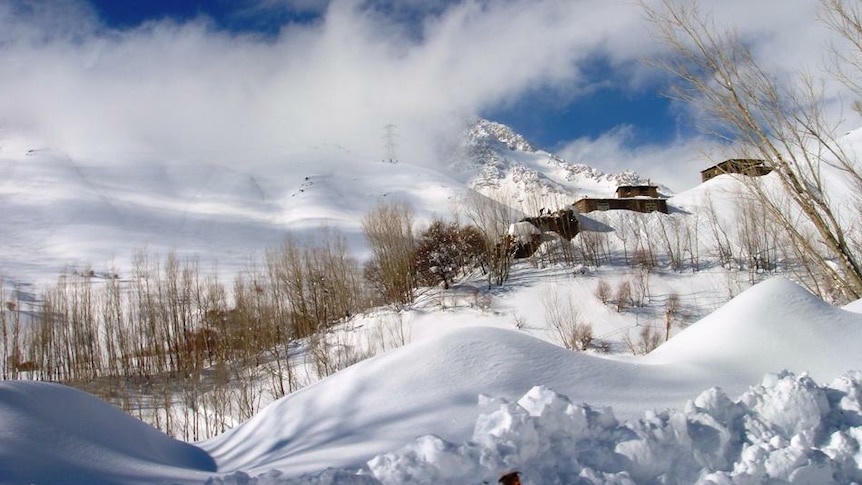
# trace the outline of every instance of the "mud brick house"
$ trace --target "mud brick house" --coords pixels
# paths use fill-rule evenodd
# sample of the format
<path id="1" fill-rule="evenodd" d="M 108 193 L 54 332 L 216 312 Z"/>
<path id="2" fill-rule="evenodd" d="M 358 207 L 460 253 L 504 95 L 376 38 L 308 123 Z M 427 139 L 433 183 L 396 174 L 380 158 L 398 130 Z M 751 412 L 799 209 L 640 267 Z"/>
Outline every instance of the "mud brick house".
<path id="1" fill-rule="evenodd" d="M 618 199 L 627 198 L 639 197 L 658 198 L 657 186 L 651 185 L 627 185 L 623 186 L 619 186 L 616 191 L 616 196 Z"/>
<path id="2" fill-rule="evenodd" d="M 537 217 L 528 217 L 521 220 L 521 222 L 528 222 L 534 225 L 542 233 L 551 232 L 555 232 L 565 239 L 572 239 L 577 235 L 579 228 L 579 223 L 577 218 L 573 209 L 562 209 L 555 212 L 541 215 Z"/>
<path id="3" fill-rule="evenodd" d="M 514 237 L 516 244 L 514 258 L 525 258 L 533 254 L 541 243 L 548 238 L 547 233 L 555 233 L 565 240 L 571 240 L 579 233 L 579 223 L 574 209 L 563 209 L 545 214 L 543 209 L 538 217 L 526 217 L 510 227 L 509 235 Z"/>
<path id="4" fill-rule="evenodd" d="M 703 182 L 722 174 L 735 173 L 750 176 L 762 176 L 771 173 L 772 169 L 766 165 L 766 161 L 759 159 L 729 159 L 701 171 L 701 178 Z"/>
<path id="5" fill-rule="evenodd" d="M 619 186 L 616 192 L 617 198 L 582 198 L 574 203 L 575 208 L 581 213 L 588 213 L 594 211 L 621 210 L 628 210 L 646 213 L 658 211 L 664 213 L 668 213 L 667 200 L 658 196 L 657 186 L 649 185 L 639 185 L 635 186 Z"/>

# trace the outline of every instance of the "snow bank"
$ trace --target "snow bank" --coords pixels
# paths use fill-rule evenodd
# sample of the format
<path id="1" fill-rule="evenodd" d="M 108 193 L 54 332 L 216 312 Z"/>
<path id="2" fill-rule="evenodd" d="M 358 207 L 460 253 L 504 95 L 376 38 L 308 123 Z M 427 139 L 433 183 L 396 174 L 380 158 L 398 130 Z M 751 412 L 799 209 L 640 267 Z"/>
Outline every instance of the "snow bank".
<path id="1" fill-rule="evenodd" d="M 643 359 L 647 364 L 669 364 L 697 369 L 720 369 L 726 375 L 750 376 L 751 369 L 758 369 L 758 375 L 784 368 L 799 372 L 806 371 L 819 380 L 828 379 L 849 368 L 862 368 L 858 350 L 846 342 L 862 342 L 862 319 L 858 313 L 852 313 L 830 305 L 795 283 L 782 278 L 773 278 L 750 288 L 711 314 L 687 328 Z"/>
<path id="2" fill-rule="evenodd" d="M 857 313 L 862 313 L 862 299 L 853 301 L 842 307 L 843 310 L 852 312 Z"/>
<path id="3" fill-rule="evenodd" d="M 620 420 L 638 419 L 646 409 L 680 409 L 691 396 L 714 385 L 731 394 L 740 394 L 770 372 L 785 369 L 798 373 L 809 372 L 814 379 L 827 380 L 849 369 L 862 369 L 862 353 L 846 342 L 862 342 L 862 316 L 827 305 L 791 281 L 775 279 L 754 287 L 708 317 L 696 323 L 646 357 L 619 360 L 572 352 L 518 332 L 486 327 L 464 328 L 421 341 L 357 364 L 318 383 L 275 402 L 247 422 L 214 439 L 198 444 L 215 458 L 221 471 L 257 474 L 275 468 L 292 477 L 330 467 L 348 467 L 411 442 L 418 436 L 433 434 L 454 444 L 469 440 L 479 411 L 474 406 L 476 394 L 483 394 L 516 400 L 534 385 L 543 385 L 580 402 L 612 407 Z"/>
<path id="4" fill-rule="evenodd" d="M 175 440 L 148 425 L 89 395 L 63 385 L 26 381 L 0 382 L 0 483 L 137 483 L 202 481 L 216 469 L 213 459 L 204 451 L 192 445 Z"/>
<path id="5" fill-rule="evenodd" d="M 614 359 L 572 352 L 519 332 L 473 326 L 419 341 L 357 364 L 273 403 L 248 421 L 214 439 L 191 446 L 176 442 L 105 404 L 63 386 L 22 382 L 0 384 L 0 483 L 45 482 L 62 475 L 77 483 L 190 482 L 216 475 L 226 483 L 377 483 L 420 482 L 463 483 L 464 477 L 496 481 L 495 474 L 513 467 L 526 473 L 525 483 L 559 483 L 694 482 L 708 479 L 715 483 L 762 482 L 771 477 L 789 481 L 858 480 L 862 418 L 862 373 L 849 374 L 825 388 L 815 385 L 851 369 L 862 369 L 862 356 L 854 342 L 862 341 L 862 315 L 826 305 L 789 281 L 775 280 L 756 286 L 645 357 Z M 750 390 L 766 373 L 785 368 L 802 376 L 775 374 Z M 678 410 L 645 413 L 648 408 Z M 711 389 L 687 404 L 701 389 Z M 476 407 L 478 393 L 497 398 L 483 398 Z"/>
<path id="6" fill-rule="evenodd" d="M 645 413 L 640 419 L 621 424 L 610 410 L 575 403 L 543 386 L 534 387 L 515 402 L 481 396 L 479 402 L 482 411 L 476 421 L 472 440 L 456 445 L 430 434 L 396 451 L 373 457 L 361 471 L 329 470 L 315 477 L 283 479 L 275 472 L 253 478 L 241 473 L 218 480 L 228 483 L 404 484 L 440 484 L 495 483 L 502 472 L 520 470 L 524 484 L 572 484 L 694 483 L 707 484 L 788 483 L 846 483 L 862 480 L 862 372 L 849 372 L 826 386 L 819 386 L 810 377 L 786 372 L 767 375 L 761 382 L 733 401 L 718 387 L 704 391 L 682 409 Z"/>

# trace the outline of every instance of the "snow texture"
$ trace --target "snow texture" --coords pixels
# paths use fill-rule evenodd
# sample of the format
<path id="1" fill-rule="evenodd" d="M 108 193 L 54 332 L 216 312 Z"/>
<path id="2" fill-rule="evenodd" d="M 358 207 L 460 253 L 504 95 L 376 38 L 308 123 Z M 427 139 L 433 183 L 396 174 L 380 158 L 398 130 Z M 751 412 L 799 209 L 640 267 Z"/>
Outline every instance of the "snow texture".
<path id="1" fill-rule="evenodd" d="M 862 315 L 831 307 L 789 281 L 774 279 L 752 288 L 646 357 L 617 359 L 572 352 L 517 332 L 481 327 L 461 329 L 420 341 L 360 363 L 273 403 L 247 422 L 214 439 L 193 445 L 177 442 L 86 394 L 55 384 L 12 382 L 0 384 L 0 483 L 50 482 L 60 477 L 71 483 L 217 482 L 226 483 L 493 483 L 501 472 L 515 468 L 524 473 L 524 483 L 843 483 L 861 479 L 862 373 L 862 358 L 855 343 L 862 340 Z"/>

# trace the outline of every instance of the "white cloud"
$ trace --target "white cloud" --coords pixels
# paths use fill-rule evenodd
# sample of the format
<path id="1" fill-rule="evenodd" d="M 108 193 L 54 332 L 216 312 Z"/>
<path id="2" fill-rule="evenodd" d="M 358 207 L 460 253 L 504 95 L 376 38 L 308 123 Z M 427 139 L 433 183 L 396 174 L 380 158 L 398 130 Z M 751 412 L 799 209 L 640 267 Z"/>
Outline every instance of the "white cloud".
<path id="1" fill-rule="evenodd" d="M 591 82 L 580 69 L 598 56 L 606 56 L 619 77 L 614 84 L 644 87 L 655 74 L 642 62 L 661 51 L 647 31 L 642 12 L 635 3 L 598 0 L 532 0 L 437 2 L 422 8 L 413 2 L 387 13 L 384 1 L 336 0 L 312 3 L 302 0 L 250 0 L 245 7 L 274 8 L 280 4 L 307 12 L 323 4 L 320 22 L 287 25 L 275 39 L 218 31 L 205 18 L 181 25 L 165 21 L 118 33 L 100 25 L 86 4 L 66 1 L 36 2 L 38 8 L 22 8 L 29 2 L 11 2 L 0 7 L 0 124 L 6 131 L 29 130 L 69 154 L 105 160 L 132 156 L 190 158 L 221 156 L 234 161 L 274 155 L 323 143 L 337 143 L 370 157 L 384 156 L 383 125 L 397 124 L 400 158 L 428 159 L 436 136 L 456 120 L 518 99 L 526 91 L 546 90 L 551 95 L 588 93 Z M 758 53 L 785 66 L 819 55 L 822 32 L 811 26 L 810 0 L 797 2 L 737 0 L 713 3 L 722 22 L 735 22 L 759 42 Z M 588 143 L 581 139 L 569 145 L 564 154 L 592 147 L 591 152 L 638 164 L 644 150 L 626 155 L 620 130 Z M 407 26 L 397 21 L 412 4 L 424 18 Z M 654 147 L 656 163 L 677 155 L 673 150 L 664 156 Z"/>
<path id="2" fill-rule="evenodd" d="M 356 1 L 337 1 L 330 3 L 321 23 L 289 26 L 274 40 L 217 31 L 203 19 L 180 25 L 169 22 L 151 23 L 127 32 L 107 31 L 86 15 L 69 15 L 69 8 L 40 15 L 8 8 L 0 15 L 0 31 L 16 30 L 0 47 L 0 123 L 8 128 L 26 128 L 47 138 L 52 145 L 78 155 L 109 157 L 122 153 L 183 156 L 242 149 L 281 150 L 292 145 L 332 142 L 350 145 L 376 156 L 382 149 L 382 126 L 396 122 L 404 138 L 403 151 L 422 142 L 412 134 L 426 132 L 456 114 L 467 115 L 516 97 L 527 88 L 543 85 L 552 88 L 578 84 L 577 60 L 588 57 L 612 31 L 634 21 L 638 14 L 631 7 L 608 9 L 603 1 L 571 2 L 521 0 L 508 2 L 463 2 L 427 19 L 421 37 L 412 37 L 377 12 L 364 11 Z M 63 18 L 77 27 L 73 34 L 56 36 L 48 19 Z"/>
<path id="3" fill-rule="evenodd" d="M 711 143 L 703 138 L 678 139 L 666 144 L 649 144 L 634 146 L 630 143 L 633 133 L 632 126 L 620 126 L 596 138 L 579 138 L 566 144 L 557 154 L 572 163 L 582 163 L 602 170 L 609 173 L 631 170 L 658 183 L 666 185 L 675 192 L 683 191 L 700 183 L 700 171 L 729 156 L 723 147 Z"/>

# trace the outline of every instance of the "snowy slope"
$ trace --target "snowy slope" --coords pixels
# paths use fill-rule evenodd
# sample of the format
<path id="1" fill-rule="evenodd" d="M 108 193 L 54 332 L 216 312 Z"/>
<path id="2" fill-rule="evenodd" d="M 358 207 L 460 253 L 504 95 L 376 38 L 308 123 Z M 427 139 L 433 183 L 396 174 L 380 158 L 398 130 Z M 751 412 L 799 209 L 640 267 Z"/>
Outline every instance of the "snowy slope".
<path id="1" fill-rule="evenodd" d="M 248 422 L 203 445 L 224 468 L 263 469 L 274 466 L 305 471 L 333 462 L 333 454 L 341 465 L 358 462 L 376 450 L 381 452 L 416 435 L 433 434 L 458 443 L 468 438 L 476 417 L 475 402 L 477 393 L 515 399 L 534 385 L 544 385 L 578 402 L 612 407 L 619 418 L 634 418 L 646 409 L 678 408 L 702 390 L 716 385 L 731 393 L 740 393 L 767 373 L 785 369 L 809 373 L 817 379 L 829 380 L 849 369 L 862 368 L 862 356 L 851 342 L 862 342 L 862 316 L 831 307 L 788 280 L 774 279 L 756 286 L 645 357 L 622 361 L 571 352 L 514 332 L 487 328 L 469 328 L 403 348 L 351 367 L 345 371 L 275 403 Z M 368 429 L 375 429 L 375 436 L 367 436 Z"/>
<path id="2" fill-rule="evenodd" d="M 827 306 L 791 282 L 775 278 L 749 290 L 647 356 L 612 359 L 568 351 L 514 331 L 478 327 L 452 331 L 438 337 L 426 339 L 360 363 L 270 405 L 252 419 L 217 438 L 198 444 L 203 454 L 163 437 L 91 398 L 55 385 L 13 382 L 4 384 L 0 399 L 0 422 L 4 422 L 0 470 L 15 464 L 15 477 L 42 477 L 64 473 L 81 483 L 104 472 L 105 482 L 134 483 L 144 477 L 195 480 L 202 470 L 212 470 L 211 455 L 221 474 L 244 474 L 286 478 L 331 467 L 359 466 L 376 455 L 401 448 L 421 436 L 433 435 L 453 444 L 476 439 L 474 426 L 510 427 L 521 411 L 506 406 L 512 417 L 500 416 L 488 422 L 488 406 L 476 406 L 480 393 L 516 402 L 537 384 L 567 396 L 572 402 L 611 407 L 618 419 L 642 419 L 648 409 L 683 408 L 702 391 L 718 385 L 727 395 L 736 396 L 760 382 L 764 374 L 787 369 L 827 382 L 848 370 L 862 368 L 862 357 L 856 344 L 862 340 L 862 315 Z M 770 378 L 760 397 L 748 397 L 745 406 L 784 427 L 819 408 L 804 407 L 826 395 L 803 380 Z M 717 418 L 741 410 L 709 392 L 699 399 Z M 593 431 L 620 437 L 610 414 Z M 36 446 L 46 447 L 38 460 L 22 458 L 22 453 Z M 682 448 L 691 447 L 671 432 L 662 439 Z M 785 477 L 805 463 L 788 459 Z M 70 439 L 57 440 L 47 429 L 62 429 Z M 376 462 L 382 476 L 398 468 Z M 54 403 L 62 400 L 67 413 L 60 416 Z M 758 400 L 778 400 L 767 409 Z M 776 428 L 789 440 L 791 428 Z M 804 419 L 799 425 L 820 427 L 816 424 Z M 858 426 L 844 410 L 848 425 Z M 779 450 L 791 442 L 774 442 Z M 722 425 L 734 430 L 737 425 L 729 421 Z M 521 433 L 514 435 L 515 443 L 525 438 Z M 841 406 L 852 406 L 849 401 L 839 399 Z M 136 436 L 133 446 L 127 442 L 130 435 Z M 814 434 L 804 446 L 813 446 Z M 662 426 L 676 426 L 672 419 Z M 424 459 L 435 461 L 433 452 Z"/>
<path id="3" fill-rule="evenodd" d="M 215 463 L 205 452 L 194 446 L 173 439 L 115 408 L 79 391 L 64 386 L 48 383 L 15 381 L 0 383 L 0 483 L 150 483 L 156 481 L 192 480 L 203 481 L 215 471 Z"/>
<path id="4" fill-rule="evenodd" d="M 361 467 L 386 483 L 402 483 L 418 469 L 430 481 L 443 466 L 462 474 L 435 483 L 464 483 L 464 477 L 492 481 L 498 466 L 527 466 L 519 447 L 536 448 L 523 434 L 535 417 L 510 402 L 499 415 L 478 404 L 480 393 L 509 401 L 547 398 L 565 408 L 552 392 L 530 390 L 539 385 L 567 396 L 572 402 L 611 407 L 616 418 L 645 421 L 624 430 L 604 411 L 585 436 L 609 446 L 611 474 L 585 483 L 626 483 L 627 477 L 657 478 L 653 471 L 621 464 L 651 462 L 651 445 L 667 450 L 692 448 L 680 428 L 691 417 L 673 414 L 655 428 L 653 409 L 689 413 L 688 401 L 716 385 L 734 399 L 769 373 L 788 369 L 804 376 L 767 377 L 768 384 L 734 404 L 714 392 L 703 399 L 713 421 L 734 413 L 771 414 L 765 422 L 810 421 L 811 409 L 796 409 L 826 395 L 838 400 L 822 418 L 847 420 L 832 448 L 848 469 L 858 468 L 862 431 L 854 431 L 854 401 L 808 383 L 808 375 L 823 383 L 861 366 L 862 315 L 829 306 L 788 280 L 775 279 L 750 289 L 645 357 L 603 356 L 570 352 L 552 344 L 537 301 L 548 288 L 579 297 L 581 314 L 602 335 L 638 332 L 627 327 L 640 318 L 656 318 L 654 307 L 620 314 L 592 296 L 594 282 L 617 270 L 621 282 L 629 270 L 599 268 L 594 275 L 574 274 L 575 283 L 512 281 L 495 296 L 492 314 L 417 306 L 406 317 L 412 324 L 415 343 L 360 363 L 270 405 L 252 419 L 225 434 L 192 447 L 178 443 L 84 395 L 58 386 L 11 382 L 0 386 L 0 482 L 47 481 L 62 475 L 75 483 L 197 482 L 217 473 L 227 481 L 242 482 L 247 474 L 274 482 L 331 467 Z M 310 147 L 294 154 L 245 160 L 83 161 L 24 143 L 0 146 L 0 201 L 8 211 L 0 233 L 0 275 L 45 281 L 70 262 L 125 269 L 135 250 L 180 251 L 207 262 L 218 260 L 221 272 L 243 267 L 254 252 L 279 244 L 286 231 L 309 237 L 323 224 L 341 229 L 361 258 L 363 245 L 359 223 L 364 213 L 383 200 L 405 200 L 413 204 L 420 225 L 435 215 L 449 215 L 464 191 L 474 189 L 529 213 L 566 204 L 583 195 L 610 197 L 618 184 L 644 182 L 634 174 L 607 175 L 538 150 L 503 125 L 480 121 L 469 130 L 443 170 L 427 163 L 385 163 L 338 146 Z M 781 455 L 769 473 L 757 471 L 769 461 L 756 450 L 742 458 L 719 457 L 759 476 L 786 480 L 820 452 L 813 438 L 790 445 L 795 432 L 787 428 L 777 435 L 758 434 L 751 444 Z M 732 225 L 738 179 L 722 176 L 670 198 L 675 214 L 645 216 L 649 225 L 668 218 L 692 218 L 708 234 L 704 212 L 712 199 L 718 217 Z M 737 273 L 715 276 L 708 269 L 691 275 L 672 274 L 652 283 L 657 302 L 676 291 L 697 316 L 719 304 L 715 296 L 735 289 Z M 669 444 L 642 437 L 645 443 L 623 445 L 636 427 L 667 430 Z M 552 483 L 561 477 L 541 471 L 566 455 L 554 456 L 534 466 L 533 483 Z M 485 440 L 480 430 L 503 435 L 481 444 L 498 462 L 480 464 L 474 442 Z M 712 451 L 681 464 L 680 476 L 697 476 Z M 787 409 L 756 404 L 787 389 L 804 397 L 788 397 Z M 377 483 L 369 476 L 346 478 L 343 470 L 318 483 Z M 734 421 L 711 427 L 720 435 L 750 432 Z M 517 316 L 536 326 L 512 332 Z M 840 392 L 860 398 L 852 378 Z M 612 225 L 621 221 L 621 214 L 609 213 L 601 220 Z M 813 471 L 812 483 L 823 482 L 822 467 Z M 655 463 L 674 459 L 668 450 Z M 55 402 L 71 403 L 58 414 Z M 847 477 L 843 467 L 832 477 Z"/>
<path id="5" fill-rule="evenodd" d="M 52 281 L 67 265 L 90 266 L 98 271 L 129 268 L 134 253 L 143 250 L 164 254 L 171 250 L 199 258 L 204 269 L 217 261 L 221 270 L 228 272 L 245 267 L 250 256 L 280 244 L 287 230 L 300 236 L 312 234 L 325 225 L 342 230 L 358 256 L 363 257 L 364 243 L 360 228 L 361 217 L 380 203 L 395 199 L 412 204 L 419 226 L 436 216 L 451 217 L 464 193 L 473 188 L 527 213 L 570 204 L 582 194 L 611 196 L 618 184 L 640 180 L 634 173 L 608 175 L 582 165 L 571 165 L 547 152 L 534 150 L 525 140 L 503 125 L 481 120 L 465 129 L 463 139 L 453 142 L 450 161 L 404 160 L 388 163 L 337 144 L 292 148 L 282 154 L 225 153 L 168 160 L 78 160 L 7 133 L 0 147 L 0 203 L 4 208 L 4 223 L 0 230 L 0 273 L 8 279 L 27 282 Z"/>
<path id="6" fill-rule="evenodd" d="M 217 261 L 224 270 L 243 266 L 252 254 L 280 244 L 287 230 L 302 236 L 325 225 L 340 228 L 357 251 L 362 251 L 361 217 L 378 203 L 393 199 L 409 202 L 418 210 L 417 222 L 425 221 L 435 214 L 449 215 L 455 199 L 466 189 L 443 173 L 407 163 L 388 164 L 331 148 L 308 152 L 290 159 L 230 164 L 186 161 L 153 161 L 113 164 L 79 161 L 49 150 L 9 154 L 7 149 L 0 154 L 0 169 L 6 174 L 0 184 L 0 201 L 7 216 L 0 234 L 0 269 L 7 278 L 51 280 L 68 264 L 91 265 L 99 271 L 113 265 L 126 270 L 134 252 L 145 249 L 163 254 L 171 250 L 196 256 L 206 263 Z"/>
<path id="7" fill-rule="evenodd" d="M 729 302 L 720 309 L 684 331 L 643 359 L 650 364 L 668 364 L 707 368 L 719 367 L 723 373 L 750 376 L 751 369 L 766 370 L 780 362 L 783 367 L 797 372 L 806 371 L 819 380 L 831 379 L 843 368 L 860 368 L 862 361 L 853 356 L 853 346 L 849 342 L 862 342 L 862 323 L 857 314 L 829 305 L 794 283 L 787 280 L 776 278 L 757 285 Z"/>

